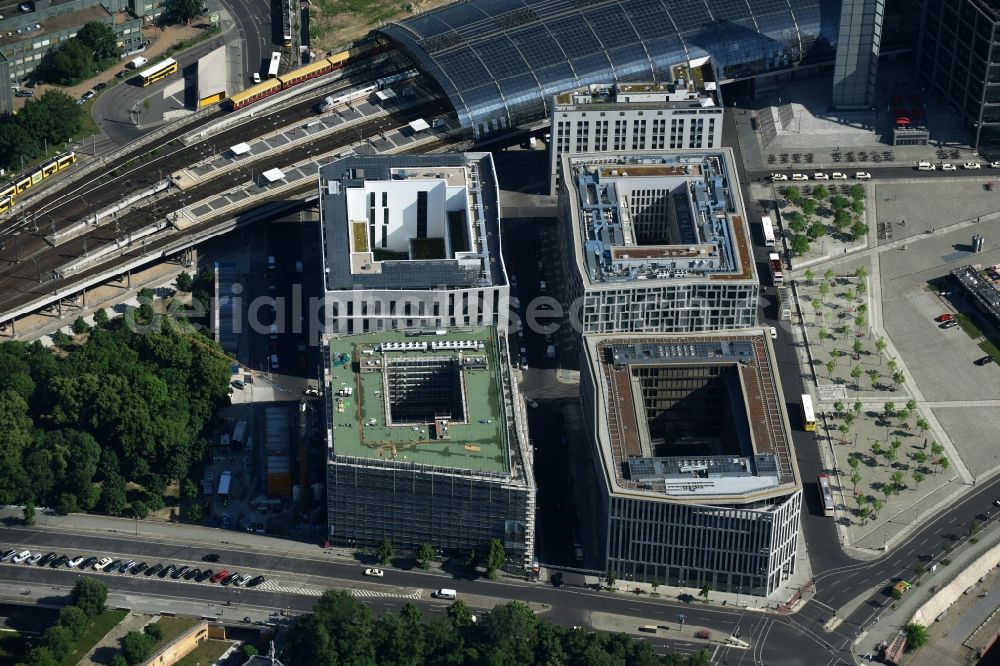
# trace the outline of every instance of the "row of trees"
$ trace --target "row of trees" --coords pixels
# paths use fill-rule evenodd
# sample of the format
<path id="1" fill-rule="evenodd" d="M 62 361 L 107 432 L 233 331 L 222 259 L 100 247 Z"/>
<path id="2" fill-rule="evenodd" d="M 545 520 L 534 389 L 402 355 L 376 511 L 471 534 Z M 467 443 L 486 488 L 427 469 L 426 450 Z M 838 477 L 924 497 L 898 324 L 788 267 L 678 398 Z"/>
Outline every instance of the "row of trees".
<path id="1" fill-rule="evenodd" d="M 71 604 L 61 609 L 54 625 L 45 630 L 39 645 L 31 650 L 19 666 L 58 666 L 74 648 L 77 641 L 89 627 L 94 618 L 106 609 L 107 591 L 106 586 L 96 578 L 85 577 L 78 580 L 71 593 Z"/>
<path id="2" fill-rule="evenodd" d="M 56 47 L 49 50 L 34 73 L 35 77 L 44 82 L 67 86 L 76 84 L 110 67 L 117 62 L 121 54 L 117 38 L 111 26 L 100 21 L 90 21 L 77 32 L 76 36 L 63 41 Z"/>
<path id="3" fill-rule="evenodd" d="M 55 340 L 60 347 L 52 351 L 39 343 L 8 342 L 0 345 L 0 376 L 5 378 L 0 395 L 0 503 L 48 505 L 65 512 L 95 509 L 113 515 L 131 514 L 139 517 L 163 507 L 163 494 L 170 480 L 185 478 L 190 468 L 201 462 L 209 445 L 201 434 L 217 409 L 228 401 L 229 364 L 217 345 L 195 333 L 181 332 L 167 323 L 140 334 L 134 331 L 120 318 L 109 321 L 106 316 L 98 316 L 93 331 L 84 322 L 76 337 Z"/>
<path id="4" fill-rule="evenodd" d="M 483 551 L 473 549 L 468 552 L 464 563 L 473 573 L 480 566 L 484 566 L 486 575 L 491 580 L 496 579 L 498 572 L 506 560 L 506 554 L 502 542 L 495 538 L 490 540 Z M 380 564 L 388 565 L 396 555 L 395 548 L 389 538 L 383 538 L 376 548 L 375 556 Z M 415 554 L 418 565 L 421 569 L 429 569 L 435 554 L 434 547 L 430 543 L 419 544 Z"/>
<path id="5" fill-rule="evenodd" d="M 81 130 L 82 111 L 73 99 L 61 92 L 50 90 L 38 98 L 29 100 L 17 115 L 7 116 L 0 120 L 0 164 L 9 171 L 19 171 L 22 166 L 43 155 L 48 147 L 48 154 L 56 153 L 56 148 Z"/>
<path id="6" fill-rule="evenodd" d="M 302 617 L 290 632 L 282 656 L 283 663 L 328 666 L 347 664 L 354 666 L 424 666 L 467 664 L 503 664 L 559 666 L 573 664 L 626 664 L 630 666 L 701 666 L 708 663 L 708 654 L 658 656 L 647 642 L 636 641 L 624 634 L 612 634 L 565 628 L 538 619 L 528 606 L 516 601 L 504 604 L 477 618 L 463 602 L 457 601 L 448 610 L 447 618 L 436 617 L 424 622 L 420 609 L 410 602 L 398 612 L 387 612 L 375 619 L 370 609 L 343 591 L 328 591 L 319 600 L 312 614 Z"/>

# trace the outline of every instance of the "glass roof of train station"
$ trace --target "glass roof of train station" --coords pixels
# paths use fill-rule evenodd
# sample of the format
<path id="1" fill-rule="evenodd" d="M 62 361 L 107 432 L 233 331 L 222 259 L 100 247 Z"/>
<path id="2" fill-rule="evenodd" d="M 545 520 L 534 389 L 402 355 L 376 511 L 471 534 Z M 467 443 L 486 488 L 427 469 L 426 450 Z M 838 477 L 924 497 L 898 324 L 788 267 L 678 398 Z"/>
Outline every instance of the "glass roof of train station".
<path id="1" fill-rule="evenodd" d="M 800 64 L 833 59 L 841 3 L 837 0 L 473 0 L 448 5 L 379 30 L 441 86 L 456 109 L 463 127 L 479 139 L 548 118 L 553 94 L 591 83 L 671 80 L 670 66 L 711 57 L 719 80 L 746 78 Z"/>

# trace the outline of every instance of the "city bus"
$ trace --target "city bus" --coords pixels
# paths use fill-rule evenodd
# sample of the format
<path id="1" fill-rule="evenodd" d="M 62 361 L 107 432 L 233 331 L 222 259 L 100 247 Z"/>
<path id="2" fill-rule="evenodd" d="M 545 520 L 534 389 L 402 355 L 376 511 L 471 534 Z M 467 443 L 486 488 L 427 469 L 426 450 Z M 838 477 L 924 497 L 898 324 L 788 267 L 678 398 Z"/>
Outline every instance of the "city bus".
<path id="1" fill-rule="evenodd" d="M 272 52 L 270 61 L 268 69 L 268 78 L 276 78 L 278 75 L 281 60 L 281 56 L 280 52 Z"/>
<path id="2" fill-rule="evenodd" d="M 150 68 L 140 72 L 139 76 L 142 86 L 146 87 L 155 83 L 178 71 L 178 65 L 177 61 L 171 58 L 167 59 Z"/>
<path id="3" fill-rule="evenodd" d="M 775 247 L 776 243 L 773 225 L 771 218 L 765 214 L 761 219 L 763 233 L 764 243 L 766 247 Z"/>
<path id="4" fill-rule="evenodd" d="M 801 397 L 801 405 L 803 424 L 804 430 L 812 432 L 816 431 L 816 426 L 815 415 L 811 398 L 811 396 L 807 394 L 803 394 Z"/>
<path id="5" fill-rule="evenodd" d="M 829 476 L 826 474 L 819 474 L 817 478 L 817 483 L 824 516 L 830 517 L 834 516 L 834 501 Z"/>

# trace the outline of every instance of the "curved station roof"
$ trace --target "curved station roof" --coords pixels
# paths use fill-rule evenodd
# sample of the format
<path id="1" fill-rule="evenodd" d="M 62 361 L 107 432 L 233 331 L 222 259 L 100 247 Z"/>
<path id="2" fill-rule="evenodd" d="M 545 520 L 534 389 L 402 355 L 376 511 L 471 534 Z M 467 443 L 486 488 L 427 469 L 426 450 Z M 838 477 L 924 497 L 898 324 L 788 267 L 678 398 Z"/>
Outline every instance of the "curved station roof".
<path id="1" fill-rule="evenodd" d="M 457 111 L 461 124 L 477 138 L 547 118 L 552 94 L 592 83 L 672 81 L 671 66 L 711 57 L 719 80 L 744 78 L 798 64 L 832 59 L 838 28 L 840 0 L 540 0 L 468 0 L 443 7 L 379 30 L 442 86 Z"/>

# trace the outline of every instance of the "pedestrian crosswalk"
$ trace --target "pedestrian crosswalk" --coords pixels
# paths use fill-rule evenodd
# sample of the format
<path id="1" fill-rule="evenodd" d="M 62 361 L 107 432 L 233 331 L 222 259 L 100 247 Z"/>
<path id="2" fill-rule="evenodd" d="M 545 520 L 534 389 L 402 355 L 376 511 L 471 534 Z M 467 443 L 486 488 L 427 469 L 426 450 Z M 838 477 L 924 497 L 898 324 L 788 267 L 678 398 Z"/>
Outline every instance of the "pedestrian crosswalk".
<path id="1" fill-rule="evenodd" d="M 257 590 L 309 596 L 320 596 L 324 590 L 320 588 L 285 585 L 278 581 L 272 580 L 267 580 L 256 588 Z M 352 596 L 360 598 L 393 598 L 418 600 L 422 598 L 422 590 L 418 589 L 408 593 L 401 591 L 386 591 L 363 589 L 348 589 Z"/>
<path id="2" fill-rule="evenodd" d="M 418 589 L 411 593 L 395 592 L 389 592 L 361 589 L 353 589 L 349 591 L 356 597 L 382 597 L 420 600 L 422 596 L 422 590 Z"/>
<path id="3" fill-rule="evenodd" d="M 287 586 L 281 585 L 278 581 L 268 580 L 257 587 L 258 590 L 310 596 L 319 596 L 323 593 L 321 589 L 295 586 Z"/>

